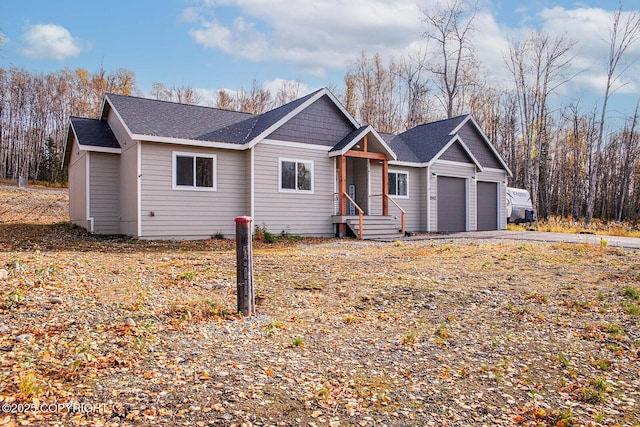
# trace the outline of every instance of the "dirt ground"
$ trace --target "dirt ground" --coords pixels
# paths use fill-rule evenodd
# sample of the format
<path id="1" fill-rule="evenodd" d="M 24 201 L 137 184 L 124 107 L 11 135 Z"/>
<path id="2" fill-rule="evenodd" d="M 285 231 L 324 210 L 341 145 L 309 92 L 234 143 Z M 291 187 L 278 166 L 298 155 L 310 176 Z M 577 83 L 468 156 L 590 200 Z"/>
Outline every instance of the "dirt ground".
<path id="1" fill-rule="evenodd" d="M 511 240 L 438 239 L 389 243 L 331 239 L 292 239 L 272 244 L 254 243 L 254 266 L 258 316 L 244 318 L 236 313 L 235 242 L 225 240 L 152 242 L 92 236 L 66 223 L 66 192 L 0 187 L 0 425 L 69 426 L 73 425 L 310 426 L 640 426 L 640 255 L 635 251 L 595 244 L 546 243 Z"/>

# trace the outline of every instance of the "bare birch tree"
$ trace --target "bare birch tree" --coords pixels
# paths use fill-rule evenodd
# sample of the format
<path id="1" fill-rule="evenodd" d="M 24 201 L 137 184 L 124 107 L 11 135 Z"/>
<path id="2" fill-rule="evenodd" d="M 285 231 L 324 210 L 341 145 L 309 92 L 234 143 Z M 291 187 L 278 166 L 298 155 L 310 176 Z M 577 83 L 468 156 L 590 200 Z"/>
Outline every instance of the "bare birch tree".
<path id="1" fill-rule="evenodd" d="M 474 75 L 478 65 L 472 43 L 473 29 L 477 8 L 468 9 L 462 0 L 448 0 L 444 8 L 439 5 L 433 9 L 423 11 L 423 22 L 427 25 L 427 29 L 423 35 L 426 39 L 435 43 L 435 49 L 430 70 L 434 75 L 436 85 L 439 91 L 437 97 L 444 109 L 448 119 L 460 113 L 462 102 L 463 91 L 475 81 Z"/>
<path id="2" fill-rule="evenodd" d="M 548 97 L 571 78 L 564 75 L 571 60 L 570 51 L 576 43 L 564 36 L 554 38 L 540 32 L 534 32 L 528 39 L 521 43 L 511 44 L 509 55 L 505 60 L 514 80 L 518 103 L 521 130 L 525 148 L 525 186 L 530 191 L 536 215 L 541 205 L 547 207 L 546 195 L 541 198 L 539 194 L 539 184 L 547 192 L 547 163 L 550 143 L 549 132 L 550 118 L 548 104 Z M 549 212 L 543 211 L 543 217 Z M 542 169 L 542 183 L 540 181 Z"/>
<path id="3" fill-rule="evenodd" d="M 64 70 L 48 74 L 32 73 L 20 68 L 0 69 L 0 177 L 15 179 L 20 176 L 35 180 L 42 180 L 50 182 L 59 182 L 65 179 L 62 165 L 69 115 L 97 118 L 105 92 L 129 94 L 135 91 L 135 75 L 127 70 L 118 70 L 114 72 L 107 72 L 102 69 L 95 73 L 90 73 L 84 69 Z"/>
<path id="4" fill-rule="evenodd" d="M 426 49 L 420 49 L 400 58 L 399 62 L 395 70 L 396 75 L 400 81 L 401 102 L 404 107 L 404 114 L 403 127 L 407 129 L 426 122 L 429 116 L 429 96 L 430 92 L 429 81 L 425 75 L 427 71 L 428 58 Z"/>
<path id="5" fill-rule="evenodd" d="M 215 107 L 220 109 L 229 110 L 234 110 L 236 102 L 232 95 L 226 90 L 220 89 L 217 93 L 216 102 Z"/>
<path id="6" fill-rule="evenodd" d="M 594 159 L 594 167 L 589 169 L 589 188 L 585 221 L 585 227 L 589 227 L 593 217 L 596 193 L 596 173 L 601 161 L 601 156 L 604 140 L 604 133 L 607 109 L 610 96 L 617 90 L 613 86 L 619 82 L 622 76 L 637 58 L 627 63 L 623 61 L 627 52 L 640 38 L 640 14 L 636 11 L 623 13 L 621 5 L 614 13 L 608 38 L 609 54 L 607 62 L 606 82 L 599 123 Z"/>
<path id="7" fill-rule="evenodd" d="M 170 88 L 166 88 L 165 84 L 158 82 L 153 82 L 150 94 L 154 99 L 195 105 L 200 103 L 201 98 L 195 90 L 189 85 L 176 86 L 176 84 Z"/>
<path id="8" fill-rule="evenodd" d="M 248 90 L 243 88 L 238 89 L 236 93 L 236 99 L 238 103 L 238 110 L 254 114 L 260 114 L 268 110 L 272 105 L 272 100 L 270 92 L 259 85 L 255 79 Z"/>
<path id="9" fill-rule="evenodd" d="M 302 82 L 298 81 L 287 80 L 282 82 L 278 88 L 274 97 L 274 107 L 276 107 L 284 105 L 299 98 L 302 95 L 301 90 L 302 86 Z"/>

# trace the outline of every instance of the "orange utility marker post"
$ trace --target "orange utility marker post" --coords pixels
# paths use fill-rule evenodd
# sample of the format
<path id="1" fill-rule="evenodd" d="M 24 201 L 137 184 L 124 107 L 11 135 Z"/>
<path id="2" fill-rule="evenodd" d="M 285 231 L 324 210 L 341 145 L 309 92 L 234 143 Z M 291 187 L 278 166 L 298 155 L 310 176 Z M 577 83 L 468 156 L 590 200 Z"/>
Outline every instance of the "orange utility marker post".
<path id="1" fill-rule="evenodd" d="M 235 217 L 236 229 L 237 274 L 237 310 L 245 316 L 251 316 L 255 314 L 255 296 L 253 280 L 251 226 L 252 218 L 247 216 Z"/>

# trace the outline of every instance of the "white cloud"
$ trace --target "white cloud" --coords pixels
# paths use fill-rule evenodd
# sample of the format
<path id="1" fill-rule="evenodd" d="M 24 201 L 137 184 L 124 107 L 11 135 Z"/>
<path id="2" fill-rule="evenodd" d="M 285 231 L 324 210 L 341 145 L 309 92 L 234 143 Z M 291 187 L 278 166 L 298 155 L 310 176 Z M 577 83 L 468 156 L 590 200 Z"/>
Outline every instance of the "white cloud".
<path id="1" fill-rule="evenodd" d="M 609 36 L 612 26 L 614 12 L 601 9 L 584 7 L 572 9 L 565 9 L 561 7 L 542 9 L 540 15 L 542 22 L 542 30 L 550 34 L 559 36 L 564 35 L 576 40 L 575 57 L 571 62 L 570 72 L 578 75 L 569 83 L 569 91 L 602 95 L 605 91 L 607 59 L 609 55 Z M 638 79 L 640 64 L 636 64 L 628 69 L 619 81 L 614 84 L 613 89 L 618 93 L 637 93 L 640 89 L 640 83 Z M 628 65 L 640 56 L 640 43 L 635 43 L 627 52 L 622 62 L 618 65 L 617 72 L 621 72 Z M 622 19 L 628 18 L 629 12 L 623 12 Z"/>
<path id="2" fill-rule="evenodd" d="M 327 69 L 340 69 L 362 51 L 384 55 L 396 53 L 421 36 L 421 9 L 414 0 L 399 0 L 392 2 L 373 0 L 328 0 L 321 2 L 302 2 L 290 0 L 226 0 L 220 1 L 202 0 L 199 5 L 199 24 L 190 30 L 190 34 L 196 42 L 208 48 L 214 48 L 239 58 L 257 61 L 272 60 L 283 60 L 293 63 L 300 69 L 318 75 L 325 74 Z M 182 13 L 193 21 L 196 7 Z M 230 10 L 237 11 L 236 16 L 227 16 Z"/>
<path id="3" fill-rule="evenodd" d="M 3 32 L 0 32 L 0 46 L 7 43 L 8 42 L 8 38 L 6 36 Z"/>
<path id="4" fill-rule="evenodd" d="M 270 92 L 273 99 L 280 89 L 286 87 L 294 88 L 298 90 L 298 97 L 304 96 L 312 91 L 307 85 L 299 81 L 276 78 L 276 79 L 264 82 L 262 85 L 263 89 L 265 89 Z"/>
<path id="5" fill-rule="evenodd" d="M 22 51 L 25 56 L 38 59 L 52 59 L 61 61 L 67 58 L 79 55 L 85 48 L 79 39 L 73 37 L 67 29 L 61 26 L 53 24 L 39 24 L 29 26 L 23 35 L 26 45 Z"/>
<path id="6" fill-rule="evenodd" d="M 290 0 L 192 0 L 182 14 L 185 20 L 191 24 L 190 35 L 199 44 L 207 48 L 219 50 L 233 57 L 259 62 L 270 61 L 292 64 L 296 70 L 324 78 L 329 70 L 343 70 L 364 51 L 368 55 L 379 53 L 384 60 L 424 47 L 423 33 L 425 29 L 422 19 L 424 9 L 443 0 L 398 0 L 391 2 L 380 0 L 328 0 L 309 2 Z M 558 7 L 542 8 L 531 2 L 524 7 L 509 9 L 505 6 L 496 7 L 496 2 L 487 0 L 483 3 L 487 8 L 477 12 L 473 41 L 490 83 L 502 87 L 512 85 L 512 78 L 503 59 L 508 55 L 510 42 L 526 39 L 534 29 L 540 30 L 552 36 L 566 36 L 577 41 L 568 74 L 577 76 L 561 90 L 565 93 L 580 93 L 601 95 L 608 51 L 607 42 L 613 11 L 584 6 L 576 2 L 573 8 Z M 640 62 L 628 70 L 620 94 L 640 90 Z M 640 42 L 626 55 L 629 60 L 640 57 Z M 497 20 L 497 10 L 503 10 L 503 16 L 511 21 Z"/>
<path id="7" fill-rule="evenodd" d="M 505 64 L 505 58 L 509 53 L 510 39 L 514 36 L 512 30 L 506 28 L 500 27 L 491 14 L 485 11 L 481 11 L 476 14 L 474 45 L 476 49 L 477 56 L 487 71 L 487 78 L 491 84 L 501 87 L 511 84 L 512 78 Z"/>
<path id="8" fill-rule="evenodd" d="M 195 88 L 194 90 L 200 100 L 199 104 L 203 106 L 211 107 L 215 107 L 217 100 L 218 89 Z"/>

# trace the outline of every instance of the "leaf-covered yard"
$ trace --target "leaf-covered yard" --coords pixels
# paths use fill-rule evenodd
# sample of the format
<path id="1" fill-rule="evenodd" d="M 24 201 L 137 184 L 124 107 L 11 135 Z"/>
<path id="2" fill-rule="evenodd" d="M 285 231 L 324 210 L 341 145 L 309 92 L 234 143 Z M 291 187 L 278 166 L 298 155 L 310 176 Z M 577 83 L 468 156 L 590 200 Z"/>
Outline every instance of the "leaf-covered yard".
<path id="1" fill-rule="evenodd" d="M 238 425 L 335 426 L 640 425 L 640 256 L 635 252 L 603 246 L 439 239 L 388 243 L 317 239 L 254 245 L 254 267 L 259 316 L 244 319 L 235 313 L 235 253 L 233 241 L 151 242 L 93 237 L 64 223 L 65 195 L 34 191 L 21 204 L 43 198 L 51 212 L 30 219 L 11 206 L 23 192 L 0 187 L 0 270 L 0 328 L 0 425 Z"/>

